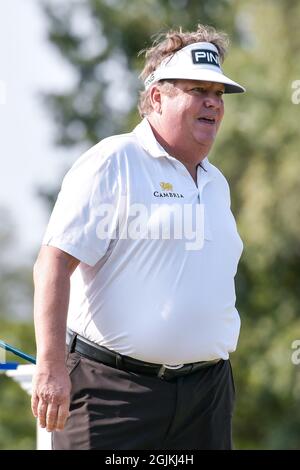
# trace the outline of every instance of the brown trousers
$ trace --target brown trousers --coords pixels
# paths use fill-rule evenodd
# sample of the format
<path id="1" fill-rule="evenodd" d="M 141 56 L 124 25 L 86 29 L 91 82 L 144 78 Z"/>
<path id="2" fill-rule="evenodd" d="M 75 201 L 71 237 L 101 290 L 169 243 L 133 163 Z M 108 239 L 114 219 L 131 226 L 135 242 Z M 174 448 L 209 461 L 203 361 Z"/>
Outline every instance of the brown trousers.
<path id="1" fill-rule="evenodd" d="M 232 449 L 231 425 L 235 393 L 230 361 L 221 361 L 215 365 L 201 369 L 192 374 L 167 381 L 159 378 L 116 369 L 83 357 L 77 352 L 68 354 L 67 365 L 72 383 L 70 413 L 65 430 L 52 433 L 53 450 L 90 450 L 94 449 L 111 450 L 167 450 Z"/>

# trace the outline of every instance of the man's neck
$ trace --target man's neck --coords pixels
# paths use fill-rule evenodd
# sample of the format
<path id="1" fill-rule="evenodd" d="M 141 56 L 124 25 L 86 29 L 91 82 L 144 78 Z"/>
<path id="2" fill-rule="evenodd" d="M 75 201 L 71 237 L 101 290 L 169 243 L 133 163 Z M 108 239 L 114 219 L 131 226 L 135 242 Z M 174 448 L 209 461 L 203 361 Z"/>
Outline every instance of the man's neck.
<path id="1" fill-rule="evenodd" d="M 191 175 L 197 185 L 197 167 L 202 160 L 207 156 L 208 150 L 205 146 L 197 148 L 197 155 L 195 155 L 195 151 L 187 149 L 186 142 L 183 142 L 183 148 L 179 145 L 173 145 L 167 141 L 163 136 L 163 132 L 160 132 L 156 122 L 148 116 L 148 121 L 150 125 L 154 135 L 156 139 L 159 143 L 167 152 L 171 156 L 175 158 L 181 162 L 187 169 Z"/>

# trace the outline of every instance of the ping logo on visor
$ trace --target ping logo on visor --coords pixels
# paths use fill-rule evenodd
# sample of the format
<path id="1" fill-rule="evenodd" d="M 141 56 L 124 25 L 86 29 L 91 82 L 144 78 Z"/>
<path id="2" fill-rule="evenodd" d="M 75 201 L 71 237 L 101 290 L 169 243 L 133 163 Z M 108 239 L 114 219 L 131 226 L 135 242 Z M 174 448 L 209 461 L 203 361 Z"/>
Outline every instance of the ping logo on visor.
<path id="1" fill-rule="evenodd" d="M 206 64 L 213 65 L 219 67 L 220 67 L 219 57 L 217 52 L 211 50 L 205 49 L 195 49 L 191 51 L 192 53 L 192 59 L 194 64 Z"/>
<path id="2" fill-rule="evenodd" d="M 148 88 L 152 83 L 155 79 L 155 74 L 153 73 L 151 73 L 148 77 L 145 82 L 145 87 Z"/>

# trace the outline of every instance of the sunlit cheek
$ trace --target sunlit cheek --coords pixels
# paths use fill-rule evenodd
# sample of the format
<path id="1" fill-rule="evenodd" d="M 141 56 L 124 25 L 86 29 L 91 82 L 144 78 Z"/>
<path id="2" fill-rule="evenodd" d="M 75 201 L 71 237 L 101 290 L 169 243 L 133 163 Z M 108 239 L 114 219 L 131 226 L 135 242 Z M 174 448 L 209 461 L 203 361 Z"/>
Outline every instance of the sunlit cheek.
<path id="1" fill-rule="evenodd" d="M 220 106 L 220 111 L 221 119 L 223 117 L 224 113 L 224 104 L 223 99 Z"/>

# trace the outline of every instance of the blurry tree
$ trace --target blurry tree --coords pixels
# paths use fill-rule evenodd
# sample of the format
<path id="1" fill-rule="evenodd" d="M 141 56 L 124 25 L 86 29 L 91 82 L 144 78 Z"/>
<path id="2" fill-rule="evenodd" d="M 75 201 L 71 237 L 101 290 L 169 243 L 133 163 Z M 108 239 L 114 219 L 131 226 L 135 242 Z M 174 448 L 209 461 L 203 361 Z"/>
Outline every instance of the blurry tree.
<path id="1" fill-rule="evenodd" d="M 227 63 L 247 87 L 248 92 L 242 102 L 226 99 L 227 114 L 222 131 L 222 139 L 215 145 L 216 160 L 223 167 L 231 182 L 234 207 L 240 231 L 245 244 L 245 250 L 238 277 L 238 298 L 243 321 L 239 352 L 234 358 L 234 363 L 239 362 L 238 377 L 239 394 L 235 430 L 236 440 L 241 447 L 279 448 L 300 448 L 299 407 L 300 367 L 291 363 L 292 341 L 300 338 L 300 306 L 299 287 L 300 265 L 300 186 L 299 182 L 300 162 L 298 154 L 299 140 L 299 106 L 292 103 L 292 82 L 300 78 L 299 61 L 295 60 L 300 51 L 300 33 L 297 20 L 300 14 L 300 3 L 295 0 L 239 2 L 238 16 L 242 42 L 240 50 L 235 50 Z"/>
<path id="2" fill-rule="evenodd" d="M 150 35 L 180 25 L 185 29 L 194 29 L 197 23 L 211 24 L 229 33 L 233 44 L 224 69 L 248 89 L 246 96 L 225 96 L 226 117 L 210 159 L 223 171 L 229 180 L 232 193 L 232 205 L 245 246 L 237 278 L 238 307 L 242 318 L 242 329 L 238 352 L 232 356 L 238 392 L 235 419 L 234 437 L 237 448 L 293 449 L 300 447 L 300 393 L 299 368 L 291 362 L 291 342 L 300 337 L 299 301 L 300 251 L 300 205 L 300 160 L 298 156 L 299 106 L 292 103 L 292 82 L 300 78 L 298 55 L 300 50 L 300 30 L 298 26 L 300 3 L 296 0 L 252 0 L 143 0 L 87 0 L 62 2 L 50 0 L 42 1 L 49 24 L 49 39 L 73 68 L 77 76 L 77 85 L 62 95 L 47 95 L 47 103 L 57 124 L 57 144 L 64 146 L 74 145 L 85 149 L 109 134 L 130 130 L 139 120 L 135 105 L 138 91 L 141 85 L 136 77 L 142 68 L 143 59 L 137 56 L 138 51 L 150 45 Z"/>
<path id="3" fill-rule="evenodd" d="M 13 223 L 9 214 L 5 208 L 0 206 L 0 219 L 1 221 L 0 236 L 0 314 L 8 318 L 21 319 L 31 319 L 32 295 L 32 275 L 27 266 L 20 260 L 12 262 L 12 257 L 11 255 L 15 245 L 18 243 Z"/>
<path id="4" fill-rule="evenodd" d="M 24 266 L 21 260 L 13 265 L 10 254 L 16 241 L 14 235 L 14 228 L 8 213 L 4 208 L 0 208 L 1 227 L 0 236 L 0 339 L 35 356 L 35 346 L 31 307 L 32 303 L 32 276 L 28 267 Z M 35 422 L 30 409 L 30 397 L 11 379 L 7 377 L 0 370 L 0 450 L 13 449 L 35 449 Z M 26 363 L 10 353 L 6 353 L 6 360 L 21 363 Z"/>
<path id="5" fill-rule="evenodd" d="M 20 388 L 20 386 L 11 379 L 7 377 L 0 370 L 0 450 L 20 450 L 35 449 L 36 444 L 35 429 L 35 420 L 32 415 L 30 404 L 30 398 L 28 394 Z M 4 318 L 4 315 L 1 319 L 1 339 L 29 353 L 35 355 L 35 347 L 33 326 L 31 322 L 17 321 L 12 321 Z M 27 363 L 11 353 L 6 353 L 6 362 L 11 362 Z"/>

